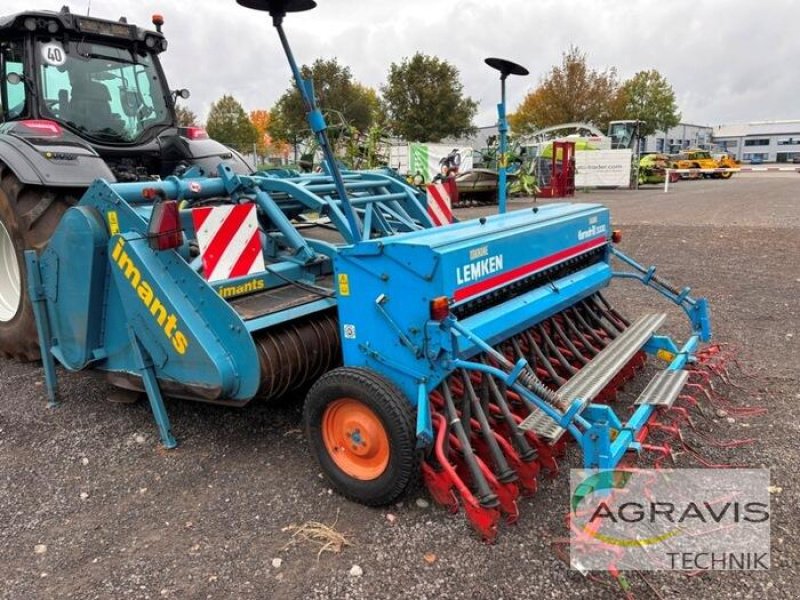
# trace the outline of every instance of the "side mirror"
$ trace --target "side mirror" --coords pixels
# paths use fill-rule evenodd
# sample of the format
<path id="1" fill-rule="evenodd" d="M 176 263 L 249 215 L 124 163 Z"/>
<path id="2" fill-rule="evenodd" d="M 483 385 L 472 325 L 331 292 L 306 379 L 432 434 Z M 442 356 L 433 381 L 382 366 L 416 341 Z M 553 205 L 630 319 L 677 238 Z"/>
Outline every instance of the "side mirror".
<path id="1" fill-rule="evenodd" d="M 191 93 L 188 89 L 184 88 L 183 89 L 179 89 L 172 92 L 174 97 L 177 99 L 179 97 L 185 100 L 185 99 L 189 99 L 191 97 Z"/>
<path id="2" fill-rule="evenodd" d="M 6 76 L 6 80 L 9 84 L 13 85 L 17 85 L 23 82 L 24 80 L 22 75 L 18 73 L 8 73 Z"/>

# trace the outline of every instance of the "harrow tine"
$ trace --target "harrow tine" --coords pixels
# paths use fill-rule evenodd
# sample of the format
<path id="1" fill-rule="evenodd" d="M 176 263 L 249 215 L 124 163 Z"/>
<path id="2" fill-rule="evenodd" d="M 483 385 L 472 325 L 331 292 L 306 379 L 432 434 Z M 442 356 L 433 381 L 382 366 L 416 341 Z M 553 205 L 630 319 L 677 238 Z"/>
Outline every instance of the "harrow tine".
<path id="1" fill-rule="evenodd" d="M 596 292 L 594 295 L 595 298 L 600 301 L 604 307 L 607 313 L 613 316 L 617 320 L 626 328 L 630 326 L 631 322 L 615 309 L 605 298 L 601 292 Z"/>
<path id="2" fill-rule="evenodd" d="M 571 364 L 569 362 L 558 348 L 542 324 L 538 324 L 536 328 L 541 338 L 544 342 L 546 346 L 565 370 L 571 375 L 574 375 L 578 370 Z"/>
<path id="3" fill-rule="evenodd" d="M 603 330 L 611 339 L 615 339 L 619 335 L 620 331 L 617 330 L 613 323 L 609 322 L 610 326 L 605 323 L 601 317 L 595 312 L 587 299 L 581 302 L 581 306 L 588 316 L 590 320 L 594 322 L 596 326 Z"/>
<path id="4" fill-rule="evenodd" d="M 576 307 L 571 307 L 568 309 L 574 315 L 578 322 L 595 342 L 603 348 L 605 348 L 609 342 L 609 341 L 600 336 L 595 329 L 588 323 L 580 312 Z"/>
<path id="5" fill-rule="evenodd" d="M 598 348 L 588 340 L 580 330 L 566 310 L 561 312 L 561 314 L 567 327 L 586 350 L 589 351 L 592 357 L 596 356 L 602 348 Z"/>
<path id="6" fill-rule="evenodd" d="M 557 374 L 548 358 L 543 353 L 530 331 L 526 330 L 521 335 L 525 336 L 530 346 L 542 367 L 545 369 L 548 375 L 557 386 L 563 385 L 566 381 L 566 379 Z M 512 344 L 517 354 L 517 358 L 525 358 L 519 347 L 516 336 L 511 338 Z"/>
<path id="7" fill-rule="evenodd" d="M 577 348 L 573 342 L 565 333 L 558 320 L 554 318 L 551 321 L 557 335 L 566 345 L 575 358 L 580 362 L 582 366 L 588 364 L 589 359 L 582 354 Z"/>
<path id="8" fill-rule="evenodd" d="M 602 305 L 596 294 L 586 299 L 586 302 L 596 316 L 600 319 L 605 319 L 617 332 L 622 333 L 627 327 L 627 325 L 619 319 Z"/>

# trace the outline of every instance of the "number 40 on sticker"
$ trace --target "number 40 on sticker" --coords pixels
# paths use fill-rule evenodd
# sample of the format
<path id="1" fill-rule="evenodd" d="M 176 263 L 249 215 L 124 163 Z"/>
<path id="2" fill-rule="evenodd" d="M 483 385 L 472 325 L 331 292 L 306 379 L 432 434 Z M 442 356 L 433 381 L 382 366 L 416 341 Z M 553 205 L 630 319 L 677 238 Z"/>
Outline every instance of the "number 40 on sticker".
<path id="1" fill-rule="evenodd" d="M 62 66 L 66 61 L 66 55 L 61 44 L 57 42 L 54 42 L 43 45 L 41 51 L 43 60 L 47 65 L 56 66 Z"/>

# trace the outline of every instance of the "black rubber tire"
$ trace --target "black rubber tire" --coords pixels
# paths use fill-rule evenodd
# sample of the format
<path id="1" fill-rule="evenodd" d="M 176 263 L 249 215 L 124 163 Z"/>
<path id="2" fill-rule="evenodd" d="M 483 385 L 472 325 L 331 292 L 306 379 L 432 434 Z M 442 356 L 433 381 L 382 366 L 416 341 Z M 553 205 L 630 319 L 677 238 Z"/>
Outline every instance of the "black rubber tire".
<path id="1" fill-rule="evenodd" d="M 21 301 L 16 314 L 8 321 L 0 321 L 0 355 L 24 361 L 32 361 L 41 358 L 34 316 L 29 298 L 26 272 L 23 251 L 33 249 L 40 253 L 46 246 L 64 212 L 74 202 L 74 198 L 63 191 L 36 186 L 26 186 L 4 165 L 0 162 L 0 219 L 13 241 L 17 255 L 21 280 Z"/>
<path id="2" fill-rule="evenodd" d="M 304 418 L 307 438 L 312 452 L 328 481 L 342 495 L 352 500 L 368 506 L 382 506 L 392 503 L 418 482 L 420 454 L 416 449 L 415 410 L 397 387 L 380 375 L 369 369 L 342 367 L 328 372 L 317 381 L 308 394 L 304 407 Z M 381 475 L 371 480 L 360 480 L 350 476 L 339 468 L 331 457 L 323 441 L 321 428 L 323 415 L 328 404 L 340 398 L 352 398 L 361 402 L 369 408 L 379 417 L 389 438 L 390 452 L 388 465 Z"/>

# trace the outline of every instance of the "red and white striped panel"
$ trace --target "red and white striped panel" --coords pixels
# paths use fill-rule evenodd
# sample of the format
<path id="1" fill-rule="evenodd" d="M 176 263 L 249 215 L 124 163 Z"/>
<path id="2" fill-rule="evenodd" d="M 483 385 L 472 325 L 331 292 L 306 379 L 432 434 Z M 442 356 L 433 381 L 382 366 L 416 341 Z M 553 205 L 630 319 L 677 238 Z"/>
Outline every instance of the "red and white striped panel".
<path id="1" fill-rule="evenodd" d="M 224 206 L 204 207 L 191 210 L 200 252 L 205 278 L 210 282 L 245 276 L 265 271 L 265 266 L 255 204 L 241 204 Z"/>
<path id="2" fill-rule="evenodd" d="M 427 186 L 428 213 L 435 226 L 440 226 L 451 223 L 453 218 L 451 202 L 451 198 L 447 188 L 441 183 L 434 183 Z"/>

